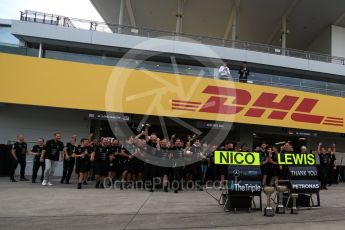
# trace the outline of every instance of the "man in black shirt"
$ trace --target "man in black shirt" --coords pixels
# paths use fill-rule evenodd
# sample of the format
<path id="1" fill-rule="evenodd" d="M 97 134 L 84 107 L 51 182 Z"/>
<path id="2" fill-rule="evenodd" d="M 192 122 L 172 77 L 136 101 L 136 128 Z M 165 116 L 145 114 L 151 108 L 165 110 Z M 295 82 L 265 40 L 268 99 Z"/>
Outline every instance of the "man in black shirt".
<path id="1" fill-rule="evenodd" d="M 246 62 L 243 62 L 242 66 L 239 70 L 238 75 L 239 73 L 239 82 L 246 83 L 247 83 L 248 77 L 250 73 Z"/>
<path id="2" fill-rule="evenodd" d="M 331 154 L 327 152 L 325 148 L 323 147 L 321 141 L 318 146 L 317 152 L 319 156 L 320 164 L 320 172 L 321 188 L 326 190 L 328 189 L 326 185 L 329 180 L 329 174 L 330 162 Z"/>
<path id="3" fill-rule="evenodd" d="M 258 152 L 259 152 L 260 156 L 260 166 L 262 178 L 262 185 L 263 187 L 266 186 L 267 181 L 268 167 L 268 161 L 267 154 L 268 156 L 267 149 L 267 145 L 264 143 L 262 143 Z"/>
<path id="4" fill-rule="evenodd" d="M 82 188 L 82 183 L 85 182 L 89 168 L 89 156 L 92 152 L 90 147 L 88 146 L 89 144 L 89 140 L 85 138 L 81 138 L 81 144 L 73 149 L 73 152 L 71 156 L 72 158 L 76 159 L 76 172 L 78 175 L 78 184 L 77 188 L 80 189 Z"/>
<path id="5" fill-rule="evenodd" d="M 101 142 L 101 145 L 96 147 L 91 155 L 91 159 L 94 163 L 95 174 L 96 178 L 96 188 L 104 188 L 104 185 L 103 185 L 105 177 L 109 176 L 108 175 L 109 169 L 108 170 L 109 164 L 109 155 L 112 154 L 112 150 L 109 144 L 109 142 L 108 138 L 103 138 Z"/>
<path id="6" fill-rule="evenodd" d="M 57 133 L 54 133 L 53 139 L 47 141 L 46 143 L 45 150 L 41 155 L 40 161 L 45 163 L 45 167 L 44 179 L 42 183 L 43 187 L 47 185 L 51 186 L 53 185 L 50 180 L 51 178 L 54 174 L 55 169 L 58 163 L 59 159 L 63 160 L 63 155 L 62 157 L 64 145 L 61 141 L 61 135 L 59 132 L 55 132 Z"/>
<path id="7" fill-rule="evenodd" d="M 147 154 L 150 155 L 148 158 L 157 156 L 160 149 L 160 139 L 158 138 L 157 137 L 156 133 L 152 133 L 149 137 L 148 134 L 148 128 L 151 126 L 148 124 L 145 125 L 145 130 L 144 135 L 145 133 L 145 138 L 147 146 Z M 150 181 L 150 187 L 151 187 L 149 191 L 152 192 L 154 191 L 154 179 L 156 175 L 156 166 L 148 161 L 145 165 L 145 179 L 146 181 Z"/>
<path id="8" fill-rule="evenodd" d="M 160 173 L 163 178 L 163 188 L 164 192 L 168 192 L 168 187 L 169 177 L 172 173 L 171 167 L 172 165 L 171 159 L 172 155 L 170 152 L 170 149 L 168 145 L 168 140 L 166 139 L 164 139 L 160 141 L 160 148 L 159 155 L 162 161 L 163 165 L 164 166 L 160 167 Z"/>
<path id="9" fill-rule="evenodd" d="M 133 171 L 133 165 L 134 167 L 132 160 L 133 160 L 133 156 L 132 154 L 134 153 L 135 147 L 133 143 L 133 138 L 134 137 L 130 136 L 121 147 L 119 154 L 120 159 L 121 163 L 122 170 L 122 177 L 121 184 L 120 188 L 123 189 L 123 187 L 127 187 L 128 184 L 131 178 L 131 175 Z"/>
<path id="10" fill-rule="evenodd" d="M 44 176 L 45 166 L 45 162 L 40 162 L 41 154 L 45 151 L 44 140 L 43 138 L 39 138 L 37 141 L 37 144 L 33 146 L 31 152 L 29 153 L 34 156 L 33 161 L 33 168 L 32 179 L 32 183 L 34 183 L 36 182 L 37 174 L 40 168 L 41 168 L 42 173 L 41 174 L 41 182 L 43 182 Z"/>
<path id="11" fill-rule="evenodd" d="M 228 166 L 223 164 L 218 164 L 217 167 L 218 173 L 220 176 L 220 180 L 222 185 L 225 187 L 228 174 Z M 234 144 L 232 143 L 225 143 L 224 148 L 223 147 L 222 151 L 234 151 Z"/>
<path id="12" fill-rule="evenodd" d="M 90 181 L 94 181 L 95 179 L 95 173 L 94 166 L 94 162 L 90 161 L 89 160 L 89 165 L 87 175 L 88 173 L 88 177 L 87 180 Z M 93 138 L 93 134 L 90 134 L 89 143 L 89 147 L 92 151 L 93 152 L 96 147 L 100 145 L 100 143 L 98 139 L 91 139 Z"/>
<path id="13" fill-rule="evenodd" d="M 278 170 L 277 174 L 279 179 L 284 180 L 290 179 L 289 178 L 289 170 L 288 166 L 283 164 L 284 165 L 279 165 L 277 169 L 279 169 Z M 284 145 L 280 146 L 280 154 L 284 155 L 286 153 L 294 153 L 292 144 L 288 141 L 286 141 L 285 140 Z"/>
<path id="14" fill-rule="evenodd" d="M 185 153 L 184 144 L 180 138 L 171 138 L 171 141 L 173 144 L 171 148 L 172 158 L 171 156 L 172 160 L 173 181 L 172 186 L 174 190 L 174 193 L 178 193 L 179 190 L 182 190 L 182 182 L 181 180 L 183 175 L 183 171 L 184 157 Z"/>
<path id="15" fill-rule="evenodd" d="M 200 140 L 198 138 L 194 139 L 194 137 L 191 141 L 190 139 L 189 142 L 195 142 L 191 145 L 190 149 L 191 157 L 190 157 L 193 163 L 191 165 L 188 161 L 188 158 L 186 158 L 186 163 L 189 163 L 189 164 L 185 169 L 189 168 L 189 172 L 192 177 L 192 179 L 195 184 L 197 189 L 202 190 L 201 181 L 201 164 L 200 157 L 202 154 L 202 149 Z"/>
<path id="16" fill-rule="evenodd" d="M 27 150 L 27 145 L 25 141 L 24 140 L 24 136 L 21 134 L 17 136 L 17 140 L 12 146 L 11 154 L 13 158 L 13 160 L 10 171 L 10 181 L 12 182 L 16 182 L 15 178 L 14 177 L 15 171 L 18 165 L 19 162 L 20 166 L 20 180 L 23 181 L 27 181 L 29 180 L 25 178 L 26 158 Z"/>
<path id="17" fill-rule="evenodd" d="M 328 186 L 332 186 L 333 182 L 335 178 L 334 178 L 336 174 L 336 155 L 335 157 L 336 147 L 334 143 L 333 146 L 328 148 L 328 154 L 330 155 L 330 159 L 329 172 Z"/>
<path id="18" fill-rule="evenodd" d="M 278 184 L 278 166 L 279 168 L 277 161 L 278 161 L 277 157 L 277 153 L 274 151 L 272 147 L 267 147 L 267 151 L 266 160 L 267 161 L 266 165 L 267 169 L 266 171 L 267 175 L 266 180 L 266 184 L 264 185 L 269 185 L 271 184 L 271 180 L 274 179 L 275 186 L 279 185 Z"/>
<path id="19" fill-rule="evenodd" d="M 75 162 L 75 158 L 71 157 L 74 150 L 78 145 L 76 143 L 76 139 L 75 137 L 71 137 L 69 142 L 66 145 L 64 149 L 64 153 L 63 170 L 63 174 L 60 182 L 61 184 L 65 182 L 67 184 L 69 184 L 69 181 L 71 177 L 74 168 Z"/>
<path id="20" fill-rule="evenodd" d="M 110 160 L 109 174 L 110 176 L 113 180 L 113 182 L 121 176 L 123 171 L 122 164 L 122 160 L 120 156 L 122 147 L 120 144 L 118 139 L 114 138 L 111 145 L 111 151 L 113 154 L 114 155 Z"/>

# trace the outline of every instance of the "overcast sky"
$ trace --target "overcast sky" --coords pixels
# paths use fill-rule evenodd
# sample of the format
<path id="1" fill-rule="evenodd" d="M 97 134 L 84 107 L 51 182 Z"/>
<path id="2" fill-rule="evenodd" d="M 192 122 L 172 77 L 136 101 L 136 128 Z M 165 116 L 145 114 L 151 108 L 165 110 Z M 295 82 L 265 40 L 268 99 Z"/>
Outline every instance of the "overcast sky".
<path id="1" fill-rule="evenodd" d="M 30 10 L 37 11 L 46 13 L 50 13 L 75 18 L 85 19 L 97 21 L 103 21 L 98 13 L 91 4 L 89 0 L 0 0 L 0 18 L 9 19 L 19 19 L 20 15 L 19 11 Z"/>

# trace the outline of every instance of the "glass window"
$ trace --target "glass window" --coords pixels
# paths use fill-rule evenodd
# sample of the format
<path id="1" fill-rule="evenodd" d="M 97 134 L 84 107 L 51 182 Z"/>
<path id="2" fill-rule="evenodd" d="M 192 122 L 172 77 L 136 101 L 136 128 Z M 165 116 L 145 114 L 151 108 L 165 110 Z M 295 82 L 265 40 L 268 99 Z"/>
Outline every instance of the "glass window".
<path id="1" fill-rule="evenodd" d="M 16 45 L 19 45 L 19 41 L 16 37 L 11 34 L 11 27 L 7 26 L 1 26 L 0 24 L 0 43 Z"/>

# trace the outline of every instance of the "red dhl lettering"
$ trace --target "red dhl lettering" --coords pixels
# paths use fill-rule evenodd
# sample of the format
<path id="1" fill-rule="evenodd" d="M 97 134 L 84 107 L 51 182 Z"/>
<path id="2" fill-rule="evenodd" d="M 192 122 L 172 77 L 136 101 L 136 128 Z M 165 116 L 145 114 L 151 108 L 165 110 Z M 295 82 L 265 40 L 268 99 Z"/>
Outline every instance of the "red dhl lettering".
<path id="1" fill-rule="evenodd" d="M 253 99 L 251 93 L 247 90 L 225 87 L 211 86 L 207 86 L 202 93 L 211 95 L 207 101 L 203 104 L 194 105 L 198 102 L 188 102 L 184 105 L 177 107 L 173 105 L 173 109 L 184 110 L 194 112 L 215 113 L 227 115 L 234 115 L 243 112 L 245 117 L 249 117 L 260 118 L 265 117 L 272 120 L 278 120 L 291 119 L 292 121 L 313 124 L 317 124 L 339 126 L 343 126 L 343 119 L 335 117 L 327 117 L 320 115 L 312 114 L 313 109 L 316 107 L 319 100 L 310 98 L 301 98 L 297 96 L 285 95 L 278 101 L 277 100 L 278 94 L 266 92 L 261 93 L 258 97 Z M 288 118 L 287 116 L 294 106 L 296 106 L 296 108 Z M 255 101 L 252 106 L 248 106 L 251 101 Z M 232 98 L 231 104 L 229 104 L 229 98 Z M 188 104 L 193 104 L 194 106 L 188 106 Z"/>

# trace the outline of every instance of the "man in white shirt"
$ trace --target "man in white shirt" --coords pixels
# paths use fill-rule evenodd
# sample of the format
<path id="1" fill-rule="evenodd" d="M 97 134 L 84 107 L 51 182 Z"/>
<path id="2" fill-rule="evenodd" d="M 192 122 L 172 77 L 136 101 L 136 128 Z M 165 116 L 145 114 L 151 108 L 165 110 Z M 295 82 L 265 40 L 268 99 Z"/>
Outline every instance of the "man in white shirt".
<path id="1" fill-rule="evenodd" d="M 221 66 L 220 65 L 219 71 L 219 75 L 220 79 L 227 80 L 232 77 L 231 74 L 229 67 L 227 66 L 227 62 L 223 62 L 225 63 Z"/>

